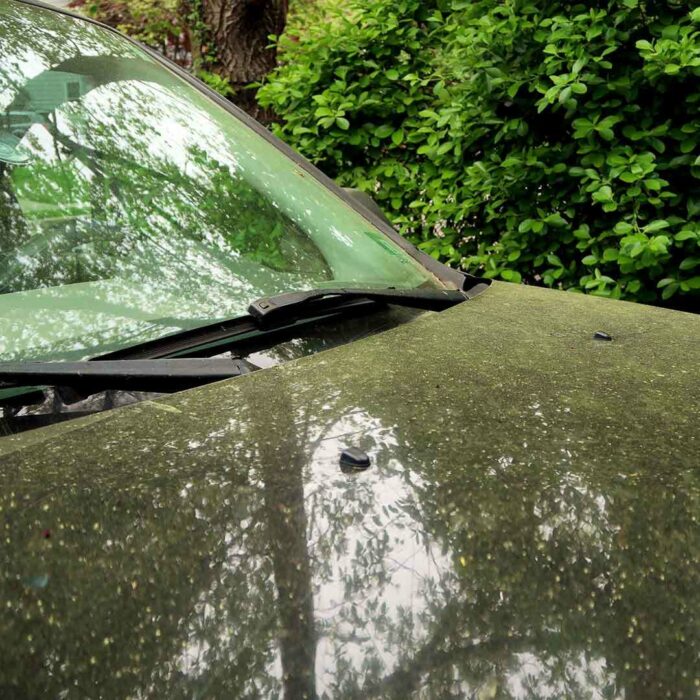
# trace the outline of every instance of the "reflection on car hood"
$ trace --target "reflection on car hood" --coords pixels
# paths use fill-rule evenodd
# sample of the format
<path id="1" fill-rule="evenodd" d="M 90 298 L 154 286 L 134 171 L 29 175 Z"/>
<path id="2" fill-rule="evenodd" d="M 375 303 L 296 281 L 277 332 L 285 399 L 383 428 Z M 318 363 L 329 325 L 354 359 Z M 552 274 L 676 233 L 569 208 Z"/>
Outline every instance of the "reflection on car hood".
<path id="1" fill-rule="evenodd" d="M 0 441 L 5 542 L 2 551 L 2 696 L 81 694 L 109 697 L 331 696 L 336 697 L 694 697 L 700 648 L 699 411 L 700 319 L 691 315 L 498 283 L 488 294 L 441 314 L 429 314 L 394 330 L 252 375 Z M 373 460 L 367 472 L 346 475 L 338 466 L 342 447 L 363 448 Z M 592 339 L 598 330 L 611 334 L 612 343 Z"/>

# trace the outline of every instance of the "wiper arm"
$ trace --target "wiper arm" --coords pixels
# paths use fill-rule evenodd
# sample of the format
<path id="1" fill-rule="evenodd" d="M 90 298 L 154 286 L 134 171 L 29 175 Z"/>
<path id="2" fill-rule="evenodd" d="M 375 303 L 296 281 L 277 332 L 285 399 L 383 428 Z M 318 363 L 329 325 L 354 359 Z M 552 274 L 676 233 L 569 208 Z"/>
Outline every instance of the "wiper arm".
<path id="1" fill-rule="evenodd" d="M 128 390 L 148 392 L 170 393 L 252 372 L 253 367 L 243 359 L 198 359 L 125 360 L 90 361 L 74 362 L 0 362 L 0 389 L 33 386 L 68 386 L 78 391 L 96 393 L 107 390 Z"/>
<path id="2" fill-rule="evenodd" d="M 266 326 L 289 322 L 302 318 L 308 318 L 320 313 L 333 309 L 355 300 L 365 300 L 388 303 L 405 307 L 439 311 L 463 302 L 475 295 L 478 291 L 474 288 L 468 291 L 440 289 L 372 289 L 331 288 L 306 291 L 285 293 L 256 300 L 248 308 L 249 314 L 262 326 Z"/>
<path id="3" fill-rule="evenodd" d="M 468 277 L 465 285 L 472 283 L 470 287 L 462 290 L 416 290 L 332 288 L 290 293 L 261 298 L 251 304 L 246 315 L 188 329 L 153 340 L 144 342 L 96 357 L 92 362 L 106 360 L 166 357 L 175 353 L 191 353 L 195 348 L 226 342 L 236 343 L 236 339 L 251 334 L 278 334 L 286 328 L 293 328 L 297 321 L 301 323 L 328 315 L 367 310 L 373 310 L 378 302 L 432 310 L 442 310 L 478 295 L 487 290 L 492 280 Z M 269 304 L 262 308 L 263 303 Z"/>

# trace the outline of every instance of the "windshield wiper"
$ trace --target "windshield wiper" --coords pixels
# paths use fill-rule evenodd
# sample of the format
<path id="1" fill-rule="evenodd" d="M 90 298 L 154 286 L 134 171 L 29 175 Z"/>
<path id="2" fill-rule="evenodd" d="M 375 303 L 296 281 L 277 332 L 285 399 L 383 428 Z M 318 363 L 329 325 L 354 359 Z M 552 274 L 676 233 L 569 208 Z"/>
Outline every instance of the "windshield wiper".
<path id="1" fill-rule="evenodd" d="M 197 359 L 125 360 L 66 362 L 0 362 L 0 389 L 34 386 L 67 386 L 90 394 L 108 390 L 131 390 L 145 392 L 170 393 L 209 383 L 243 375 L 253 371 L 253 366 L 241 359 Z"/>
<path id="2" fill-rule="evenodd" d="M 357 300 L 365 300 L 413 308 L 440 311 L 465 301 L 478 293 L 475 287 L 468 291 L 441 289 L 372 289 L 331 288 L 285 293 L 256 300 L 248 308 L 249 313 L 263 328 L 304 318 L 308 318 Z"/>
<path id="3" fill-rule="evenodd" d="M 456 290 L 416 289 L 412 290 L 333 288 L 287 293 L 259 299 L 250 305 L 248 315 L 218 321 L 213 323 L 184 330 L 95 357 L 93 361 L 132 359 L 156 359 L 170 356 L 176 353 L 192 353 L 198 348 L 229 342 L 235 343 L 237 338 L 252 335 L 267 337 L 272 341 L 299 324 L 314 323 L 316 319 L 350 313 L 361 313 L 377 309 L 378 304 L 392 305 L 439 311 L 450 307 L 479 295 L 487 289 L 491 281 L 478 278 L 468 278 L 474 283 L 466 289 Z"/>

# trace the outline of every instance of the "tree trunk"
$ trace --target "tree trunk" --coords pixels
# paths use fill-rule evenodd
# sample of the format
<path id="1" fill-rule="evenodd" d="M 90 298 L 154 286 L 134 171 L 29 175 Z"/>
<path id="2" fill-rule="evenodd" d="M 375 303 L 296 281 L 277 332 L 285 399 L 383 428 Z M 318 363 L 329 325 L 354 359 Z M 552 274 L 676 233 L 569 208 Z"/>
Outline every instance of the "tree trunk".
<path id="1" fill-rule="evenodd" d="M 271 45 L 270 35 L 280 36 L 285 27 L 289 0 L 201 0 L 201 19 L 205 27 L 206 37 L 200 37 L 203 54 L 208 54 L 212 71 L 229 81 L 235 92 L 234 102 L 253 116 L 265 120 L 266 116 L 258 106 L 255 97 L 255 91 L 247 88 L 249 84 L 261 81 L 276 65 L 277 59 L 276 48 Z"/>
<path id="2" fill-rule="evenodd" d="M 253 426 L 261 426 L 255 467 L 264 482 L 264 498 L 268 545 L 274 573 L 274 581 L 277 592 L 277 609 L 279 620 L 279 647 L 285 700 L 314 700 L 316 696 L 315 679 L 316 633 L 314 623 L 312 564 L 308 548 L 308 526 L 305 506 L 303 469 L 310 455 L 304 451 L 308 443 L 308 435 L 302 420 L 294 421 L 298 412 L 294 404 L 292 391 L 282 379 L 276 386 L 280 396 L 288 396 L 288 410 L 282 418 L 271 425 L 265 402 L 253 402 L 246 412 Z M 284 451 L 288 458 L 286 468 L 280 469 L 280 451 Z"/>
<path id="3" fill-rule="evenodd" d="M 15 195 L 11 179 L 11 167 L 0 161 L 0 250 L 9 256 L 13 250 L 18 249 L 28 238 L 26 223 L 20 206 Z M 0 294 L 9 291 L 6 289 L 0 289 Z"/>

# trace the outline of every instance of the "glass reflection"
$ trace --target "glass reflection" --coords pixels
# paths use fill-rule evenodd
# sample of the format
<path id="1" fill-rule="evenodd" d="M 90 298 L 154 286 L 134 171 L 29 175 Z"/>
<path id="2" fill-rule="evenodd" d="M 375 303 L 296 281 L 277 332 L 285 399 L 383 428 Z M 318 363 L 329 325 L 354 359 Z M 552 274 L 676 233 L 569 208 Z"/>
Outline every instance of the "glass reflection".
<path id="1" fill-rule="evenodd" d="M 0 50 L 0 359 L 76 359 L 244 313 L 251 301 L 263 295 L 304 288 L 342 284 L 409 287 L 435 283 L 429 273 L 288 158 L 224 110 L 123 39 L 96 26 L 30 6 L 6 2 L 0 10 L 3 41 Z"/>

